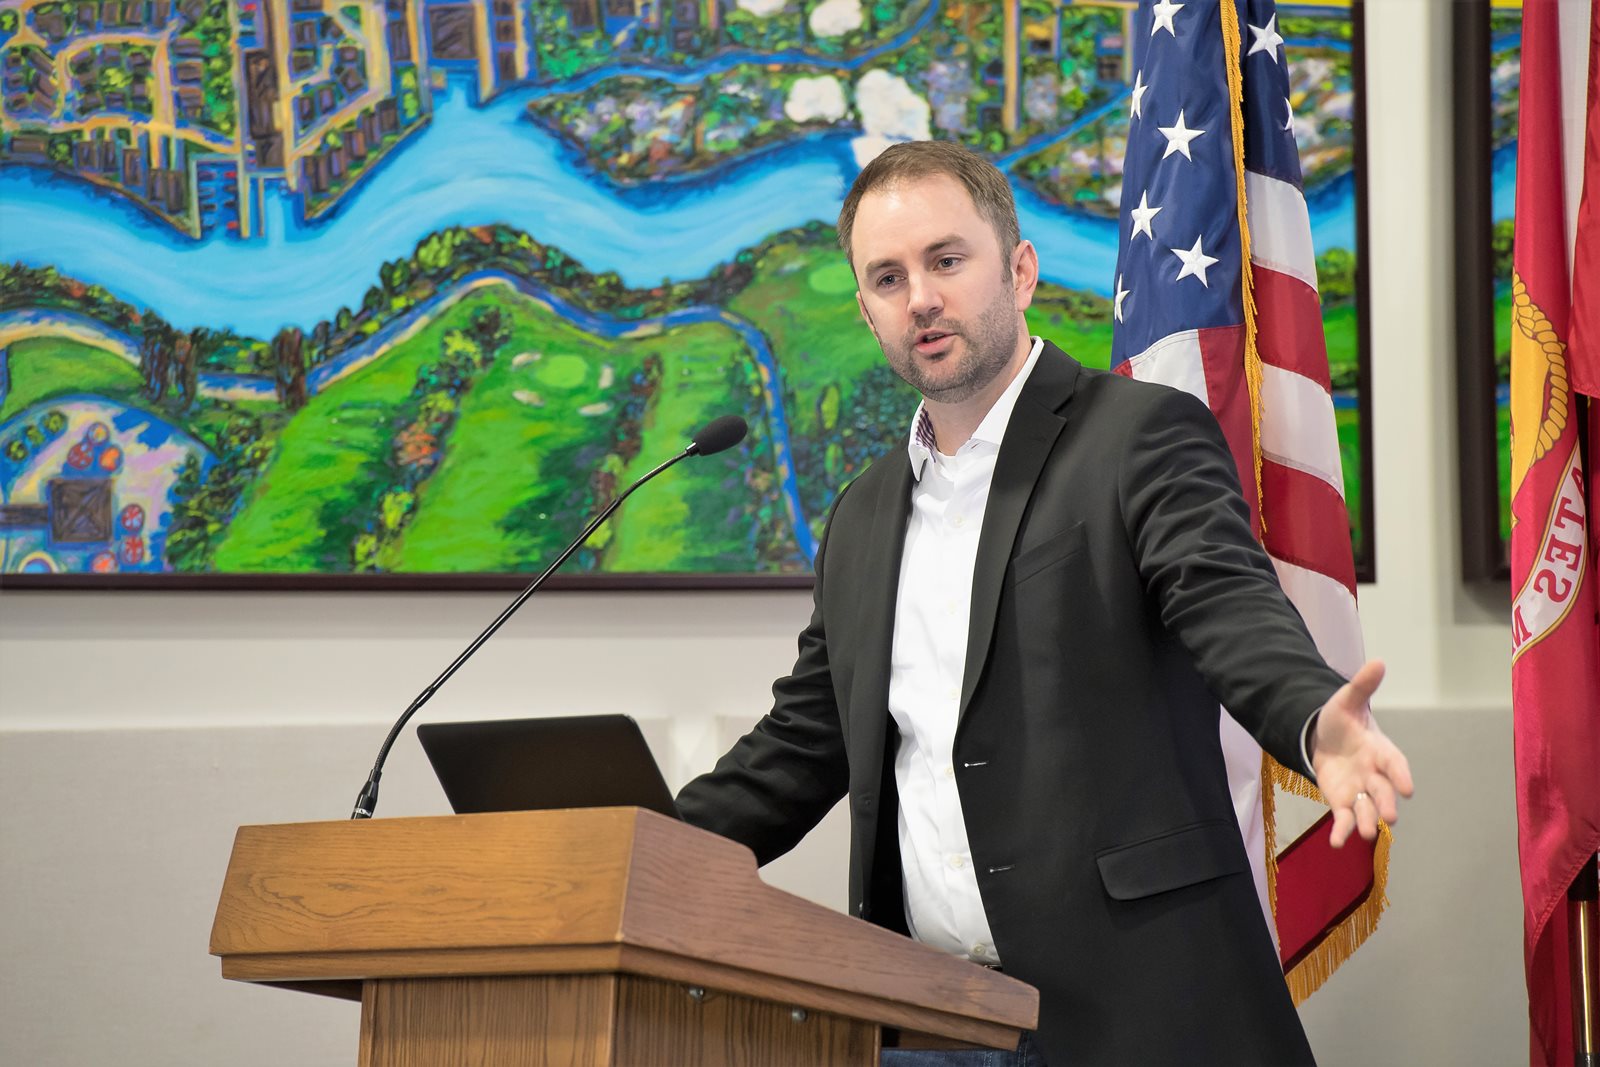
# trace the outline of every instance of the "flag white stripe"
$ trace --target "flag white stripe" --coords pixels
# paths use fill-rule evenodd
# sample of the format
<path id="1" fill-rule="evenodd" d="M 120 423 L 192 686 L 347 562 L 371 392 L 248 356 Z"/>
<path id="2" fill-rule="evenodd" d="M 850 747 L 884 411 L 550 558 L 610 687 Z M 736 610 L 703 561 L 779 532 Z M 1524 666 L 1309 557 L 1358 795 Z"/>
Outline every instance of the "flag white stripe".
<path id="1" fill-rule="evenodd" d="M 1245 179 L 1252 263 L 1298 278 L 1313 289 L 1317 289 L 1315 259 L 1307 207 L 1302 192 L 1292 184 L 1248 170 Z"/>
<path id="2" fill-rule="evenodd" d="M 1137 380 L 1162 384 L 1185 390 L 1211 406 L 1205 378 L 1203 359 L 1197 330 L 1189 330 L 1167 335 L 1128 361 L 1131 376 Z"/>
<path id="3" fill-rule="evenodd" d="M 1352 676 L 1364 661 L 1365 655 L 1356 599 L 1344 585 L 1326 574 L 1273 558 L 1282 587 L 1301 614 L 1318 648 L 1331 667 L 1346 677 Z"/>
<path id="4" fill-rule="evenodd" d="M 1344 498 L 1342 467 L 1335 427 L 1332 397 L 1319 384 L 1297 373 L 1269 365 L 1263 365 L 1261 443 L 1263 456 L 1317 477 L 1329 484 Z"/>
<path id="5" fill-rule="evenodd" d="M 1251 866 L 1252 877 L 1261 907 L 1276 948 L 1278 937 L 1272 914 L 1266 869 L 1265 821 L 1261 795 L 1262 781 L 1262 751 L 1252 736 L 1223 708 L 1219 715 L 1219 735 L 1229 787 L 1237 820 Z"/>

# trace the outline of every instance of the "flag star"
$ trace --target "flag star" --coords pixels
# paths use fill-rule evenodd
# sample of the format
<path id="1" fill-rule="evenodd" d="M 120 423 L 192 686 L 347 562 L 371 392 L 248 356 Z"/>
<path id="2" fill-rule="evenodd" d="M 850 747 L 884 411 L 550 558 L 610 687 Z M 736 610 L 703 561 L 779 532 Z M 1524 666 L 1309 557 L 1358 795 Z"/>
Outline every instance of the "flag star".
<path id="1" fill-rule="evenodd" d="M 1171 35 L 1176 36 L 1172 21 L 1177 12 L 1186 5 L 1182 3 L 1174 3 L 1169 0 L 1160 0 L 1153 6 L 1154 20 L 1151 36 L 1154 37 L 1159 30 L 1165 28 Z"/>
<path id="2" fill-rule="evenodd" d="M 1283 129 L 1286 131 L 1292 131 L 1294 124 L 1294 116 L 1292 103 L 1287 96 L 1285 101 L 1287 116 Z"/>
<path id="3" fill-rule="evenodd" d="M 1141 108 L 1142 95 L 1149 89 L 1148 85 L 1142 82 L 1142 70 L 1136 73 L 1136 81 L 1132 91 L 1131 116 L 1136 118 L 1142 117 Z"/>
<path id="4" fill-rule="evenodd" d="M 1114 317 L 1116 322 L 1120 323 L 1124 321 L 1123 314 L 1123 303 L 1125 298 L 1130 295 L 1132 291 L 1123 288 L 1124 275 L 1119 274 L 1117 282 L 1117 290 L 1114 300 Z"/>
<path id="5" fill-rule="evenodd" d="M 1181 109 L 1176 124 L 1170 127 L 1158 127 L 1160 133 L 1166 136 L 1168 143 L 1161 159 L 1166 158 L 1175 152 L 1179 152 L 1192 162 L 1189 145 L 1193 139 L 1206 132 L 1202 129 L 1190 129 L 1185 126 L 1184 113 Z"/>
<path id="6" fill-rule="evenodd" d="M 1208 267 L 1218 262 L 1217 258 L 1205 255 L 1202 248 L 1202 238 L 1198 236 L 1192 248 L 1186 250 L 1177 248 L 1170 249 L 1184 263 L 1175 281 L 1190 276 L 1197 277 L 1205 286 L 1209 287 L 1206 272 Z"/>
<path id="7" fill-rule="evenodd" d="M 1140 204 L 1129 211 L 1133 221 L 1132 230 L 1130 234 L 1130 242 L 1141 232 L 1153 240 L 1153 234 L 1150 224 L 1156 214 L 1163 210 L 1161 206 L 1151 207 L 1147 204 L 1147 193 L 1141 193 Z"/>
<path id="8" fill-rule="evenodd" d="M 1278 61 L 1278 47 L 1284 44 L 1284 39 L 1277 31 L 1275 26 L 1276 18 L 1275 14 L 1269 18 L 1267 25 L 1263 28 L 1252 25 L 1247 26 L 1254 35 L 1255 39 L 1247 53 L 1247 57 L 1258 52 L 1265 52 L 1271 55 L 1275 63 Z"/>

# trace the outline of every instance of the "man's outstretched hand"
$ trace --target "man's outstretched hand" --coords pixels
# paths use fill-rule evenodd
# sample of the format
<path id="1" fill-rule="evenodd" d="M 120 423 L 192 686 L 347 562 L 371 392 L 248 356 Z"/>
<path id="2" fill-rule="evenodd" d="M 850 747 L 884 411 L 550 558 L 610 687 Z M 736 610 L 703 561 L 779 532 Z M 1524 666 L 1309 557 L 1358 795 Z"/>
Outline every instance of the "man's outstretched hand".
<path id="1" fill-rule="evenodd" d="M 1397 796 L 1411 797 L 1414 787 L 1406 758 L 1375 724 L 1369 710 L 1370 699 L 1385 675 L 1383 662 L 1371 659 L 1326 702 L 1315 724 L 1311 761 L 1318 784 L 1334 815 L 1330 845 L 1341 848 L 1354 829 L 1369 842 L 1377 836 L 1379 818 L 1393 825 L 1398 819 Z"/>

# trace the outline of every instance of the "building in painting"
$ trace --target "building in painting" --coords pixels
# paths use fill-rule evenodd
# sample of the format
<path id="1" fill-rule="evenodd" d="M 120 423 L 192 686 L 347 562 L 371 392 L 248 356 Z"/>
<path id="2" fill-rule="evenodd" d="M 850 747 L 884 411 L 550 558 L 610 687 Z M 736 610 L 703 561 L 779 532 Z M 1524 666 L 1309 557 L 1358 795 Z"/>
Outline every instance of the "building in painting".
<path id="1" fill-rule="evenodd" d="M 220 228 L 247 238 L 258 232 L 261 183 L 283 179 L 310 215 L 327 210 L 364 170 L 428 121 L 432 106 L 425 49 L 418 47 L 418 0 L 242 0 L 224 5 L 194 0 L 90 3 L 38 4 L 30 25 L 0 44 L 0 161 L 49 167 L 119 191 L 182 231 L 198 236 Z M 520 76 L 514 40 L 509 58 L 491 57 L 502 77 Z M 499 36 L 514 37 L 515 28 L 494 27 Z M 514 16 L 514 0 L 498 0 Z"/>

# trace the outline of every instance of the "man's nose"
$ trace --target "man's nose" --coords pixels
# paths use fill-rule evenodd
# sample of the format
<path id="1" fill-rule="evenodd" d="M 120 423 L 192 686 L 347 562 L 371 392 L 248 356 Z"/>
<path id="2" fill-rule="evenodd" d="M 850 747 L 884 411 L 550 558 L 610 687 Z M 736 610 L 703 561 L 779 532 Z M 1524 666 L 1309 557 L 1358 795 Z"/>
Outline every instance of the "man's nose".
<path id="1" fill-rule="evenodd" d="M 916 272 L 908 275 L 908 311 L 915 319 L 931 321 L 942 312 L 942 299 L 934 278 L 924 272 Z"/>

